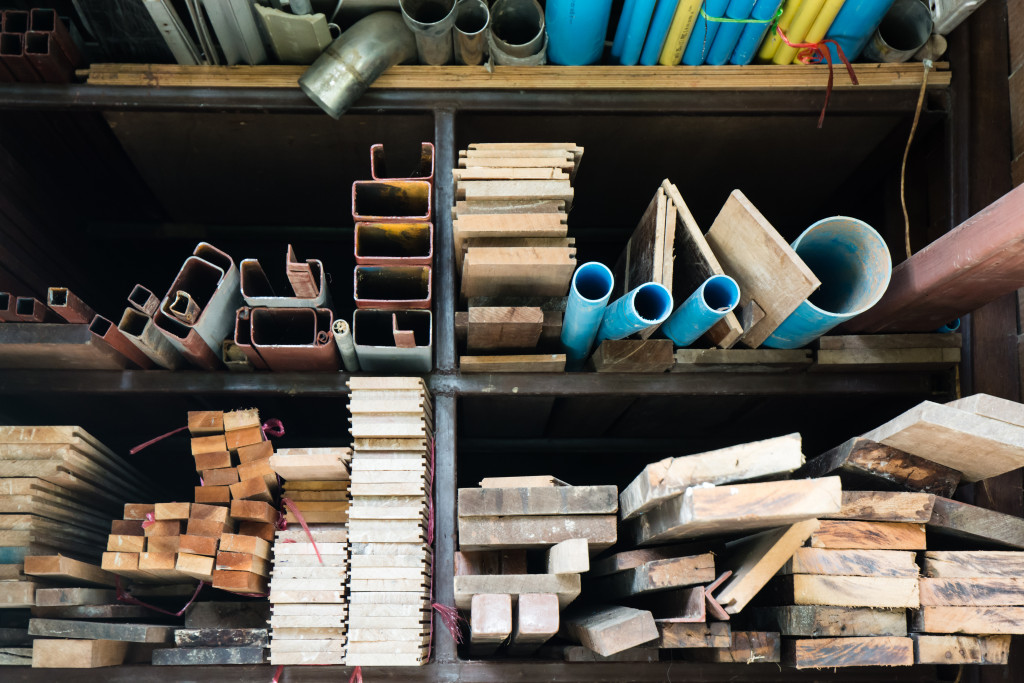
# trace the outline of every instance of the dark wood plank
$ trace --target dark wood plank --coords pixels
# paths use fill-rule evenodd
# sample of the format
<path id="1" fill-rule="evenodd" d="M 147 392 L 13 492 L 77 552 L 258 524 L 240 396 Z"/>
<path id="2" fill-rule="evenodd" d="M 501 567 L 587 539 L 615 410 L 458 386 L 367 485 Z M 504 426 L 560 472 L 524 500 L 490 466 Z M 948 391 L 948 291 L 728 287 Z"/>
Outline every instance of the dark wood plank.
<path id="1" fill-rule="evenodd" d="M 844 487 L 883 488 L 887 490 L 905 490 L 920 491 L 950 497 L 961 480 L 960 472 L 890 446 L 886 446 L 860 437 L 856 437 L 807 462 L 794 476 L 816 477 L 838 475 L 843 481 Z"/>

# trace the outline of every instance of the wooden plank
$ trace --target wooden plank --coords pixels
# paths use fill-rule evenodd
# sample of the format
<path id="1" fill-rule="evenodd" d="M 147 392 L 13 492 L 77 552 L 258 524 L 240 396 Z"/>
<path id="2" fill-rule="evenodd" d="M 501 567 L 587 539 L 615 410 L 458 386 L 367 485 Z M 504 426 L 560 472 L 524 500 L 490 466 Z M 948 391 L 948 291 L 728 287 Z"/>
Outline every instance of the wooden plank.
<path id="1" fill-rule="evenodd" d="M 190 515 L 191 503 L 183 502 L 173 502 L 171 503 L 157 503 L 154 507 L 154 516 L 157 521 L 170 520 L 184 520 L 188 519 Z"/>
<path id="2" fill-rule="evenodd" d="M 225 438 L 223 434 L 214 434 L 209 436 L 195 437 L 191 438 L 191 453 L 193 456 L 208 453 L 214 453 L 223 452 L 229 450 Z"/>
<path id="3" fill-rule="evenodd" d="M 234 451 L 241 447 L 259 444 L 264 438 L 262 428 L 258 425 L 239 429 L 226 431 L 224 435 L 228 450 Z"/>
<path id="4" fill-rule="evenodd" d="M 914 664 L 914 651 L 913 642 L 910 638 L 890 637 L 856 637 L 848 638 L 801 639 L 785 641 L 783 651 L 783 662 L 798 669 L 813 668 L 832 668 L 858 666 L 909 666 Z"/>
<path id="5" fill-rule="evenodd" d="M 656 560 L 601 578 L 588 585 L 607 599 L 615 600 L 653 592 L 712 582 L 716 578 L 714 555 L 707 553 L 695 556 Z"/>
<path id="6" fill-rule="evenodd" d="M 468 314 L 467 347 L 470 351 L 525 350 L 536 348 L 544 319 L 542 309 L 533 307 L 496 307 L 470 307 Z"/>
<path id="7" fill-rule="evenodd" d="M 467 160 L 468 167 L 452 169 L 452 175 L 456 182 L 467 180 L 544 180 L 569 179 L 569 175 L 559 168 L 553 167 L 530 168 L 512 167 L 475 167 L 468 165 L 472 162 Z"/>
<path id="8" fill-rule="evenodd" d="M 1024 552 L 1006 551 L 927 551 L 924 555 L 921 567 L 925 577 L 947 578 L 1024 577 Z"/>
<path id="9" fill-rule="evenodd" d="M 546 570 L 548 574 L 580 574 L 589 571 L 590 567 L 588 543 L 586 539 L 570 539 L 554 545 L 546 550 Z"/>
<path id="10" fill-rule="evenodd" d="M 238 483 L 239 479 L 237 467 L 229 467 L 201 471 L 202 486 L 229 486 Z"/>
<path id="11" fill-rule="evenodd" d="M 232 465 L 231 451 L 223 451 L 198 454 L 194 456 L 196 471 L 200 471 L 212 469 L 217 469 L 230 468 Z"/>
<path id="12" fill-rule="evenodd" d="M 740 308 L 753 302 L 765 313 L 764 317 L 749 328 L 741 339 L 752 348 L 758 348 L 792 312 L 820 286 L 821 282 L 768 221 L 739 190 L 734 189 L 706 235 L 707 241 L 725 272 L 736 280 L 740 288 Z"/>
<path id="13" fill-rule="evenodd" d="M 258 410 L 254 408 L 249 409 L 242 409 L 223 413 L 223 423 L 225 432 L 240 430 L 261 426 Z"/>
<path id="14" fill-rule="evenodd" d="M 615 514 L 618 510 L 617 486 L 543 486 L 532 488 L 459 488 L 458 493 L 458 517 L 530 515 L 586 515 Z"/>
<path id="15" fill-rule="evenodd" d="M 664 284 L 666 259 L 671 259 L 673 252 L 667 241 L 665 227 L 667 207 L 667 198 L 664 188 L 659 186 L 618 258 L 613 270 L 615 287 L 612 298 L 615 299 L 643 284 L 649 282 Z M 671 280 L 667 284 L 668 291 L 672 291 Z"/>
<path id="16" fill-rule="evenodd" d="M 842 505 L 839 477 L 830 478 L 731 485 L 710 488 L 692 487 L 682 495 L 664 502 L 627 523 L 629 536 L 639 545 L 648 545 L 678 539 L 718 535 L 794 524 L 801 521 L 838 511 Z"/>
<path id="17" fill-rule="evenodd" d="M 35 594 L 38 584 L 26 581 L 7 581 L 5 582 L 0 582 L 0 609 L 8 609 L 32 607 L 35 603 Z"/>
<path id="18" fill-rule="evenodd" d="M 185 614 L 185 628 L 193 629 L 214 628 L 264 628 L 269 616 L 269 605 L 265 602 L 237 602 L 215 601 L 200 601 L 193 604 Z M 311 613 L 310 608 L 303 608 L 303 613 Z"/>
<path id="19" fill-rule="evenodd" d="M 458 524 L 460 547 L 464 550 L 485 550 L 495 548 L 544 548 L 569 539 L 584 538 L 589 542 L 591 551 L 605 550 L 616 542 L 616 517 L 612 515 L 579 515 L 575 516 L 517 516 L 495 517 L 459 517 Z"/>
<path id="20" fill-rule="evenodd" d="M 693 623 L 667 622 L 658 621 L 657 626 L 659 636 L 658 647 L 663 649 L 692 648 L 727 648 L 731 646 L 731 628 L 729 623 L 725 622 Z"/>
<path id="21" fill-rule="evenodd" d="M 139 620 L 151 619 L 153 613 L 147 608 L 133 605 L 113 604 L 102 604 L 98 605 L 70 605 L 46 607 L 35 606 L 31 613 L 33 617 L 56 619 Z"/>
<path id="22" fill-rule="evenodd" d="M 68 668 L 77 669 L 116 666 L 123 663 L 128 650 L 127 642 L 108 640 L 54 640 L 38 639 L 33 642 L 31 664 L 33 668 Z"/>
<path id="23" fill-rule="evenodd" d="M 215 565 L 215 559 L 211 556 L 191 554 L 191 553 L 182 552 L 177 555 L 174 567 L 176 571 L 191 577 L 203 581 L 212 582 Z"/>
<path id="24" fill-rule="evenodd" d="M 923 524 L 884 522 L 870 522 L 822 519 L 819 528 L 811 537 L 809 545 L 815 548 L 876 550 L 922 550 L 926 548 L 925 528 Z"/>
<path id="25" fill-rule="evenodd" d="M 676 349 L 675 362 L 671 372 L 720 372 L 787 373 L 807 371 L 814 362 L 813 351 L 806 349 L 785 350 L 775 349 L 744 349 L 740 348 L 722 349 Z"/>
<path id="26" fill-rule="evenodd" d="M 531 354 L 529 355 L 468 356 L 460 356 L 460 370 L 464 373 L 492 373 L 515 372 L 564 372 L 566 358 L 565 354 Z"/>
<path id="27" fill-rule="evenodd" d="M 681 457 L 667 458 L 647 466 L 620 494 L 620 504 L 623 520 L 631 519 L 653 508 L 660 502 L 682 493 L 686 488 L 704 483 L 721 484 L 780 477 L 792 472 L 803 464 L 800 435 L 796 433 L 784 436 Z"/>
<path id="28" fill-rule="evenodd" d="M 349 479 L 349 471 L 344 452 L 350 449 L 331 449 L 306 449 L 314 452 L 303 453 L 292 453 L 293 449 L 282 449 L 269 458 L 269 464 L 277 474 L 288 480 L 297 479 L 342 481 Z M 319 450 L 324 452 L 315 452 Z"/>
<path id="29" fill-rule="evenodd" d="M 829 350 L 819 350 L 816 355 L 817 364 L 814 369 L 820 371 L 909 371 L 936 370 L 953 367 L 961 361 L 962 356 L 960 348 L 892 348 L 888 349 Z"/>
<path id="30" fill-rule="evenodd" d="M 29 621 L 29 635 L 57 638 L 70 638 L 94 640 L 109 640 L 146 643 L 173 643 L 173 626 L 138 624 L 122 624 L 34 618 Z"/>
<path id="31" fill-rule="evenodd" d="M 479 488 L 502 488 L 506 489 L 531 488 L 562 486 L 569 486 L 569 484 L 549 475 L 532 475 L 534 476 L 514 477 L 491 477 L 483 478 L 479 483 Z"/>
<path id="32" fill-rule="evenodd" d="M 803 574 L 777 576 L 765 588 L 759 598 L 765 604 L 826 605 L 846 607 L 903 608 L 917 608 L 920 604 L 918 582 L 917 578 L 903 578 L 844 576 L 830 576 Z"/>
<path id="33" fill-rule="evenodd" d="M 575 247 L 473 247 L 467 252 L 463 260 L 462 279 L 462 293 L 465 297 L 488 296 L 564 296 L 568 290 L 576 264 Z"/>
<path id="34" fill-rule="evenodd" d="M 1024 404 L 982 393 L 981 393 L 946 403 L 945 405 L 977 415 L 1019 426 L 1024 427 Z"/>
<path id="35" fill-rule="evenodd" d="M 843 505 L 839 512 L 824 518 L 833 519 L 890 522 L 925 523 L 931 519 L 934 503 L 934 495 L 916 492 L 860 491 L 844 490 L 842 496 Z"/>
<path id="36" fill-rule="evenodd" d="M 762 663 L 776 663 L 781 661 L 781 641 L 780 634 L 775 632 L 751 631 L 731 631 L 731 645 L 727 648 L 717 648 L 695 649 L 691 656 L 698 661 L 704 661 L 720 663 L 741 663 L 745 664 Z"/>
<path id="37" fill-rule="evenodd" d="M 116 582 L 116 576 L 94 565 L 67 557 L 57 556 L 26 556 L 24 562 L 24 574 L 44 578 L 49 581 L 77 583 L 83 585 L 114 586 Z"/>
<path id="38" fill-rule="evenodd" d="M 1024 607 L 1019 606 L 999 607 L 953 606 L 923 606 L 918 610 L 912 612 L 911 629 L 917 632 L 941 634 L 1024 634 Z"/>
<path id="39" fill-rule="evenodd" d="M 929 460 L 861 437 L 855 437 L 816 458 L 810 460 L 797 472 L 796 476 L 816 477 L 838 475 L 843 479 L 844 485 L 865 488 L 906 489 L 950 497 L 960 482 L 961 476 L 960 472 Z"/>
<path id="40" fill-rule="evenodd" d="M 819 338 L 817 347 L 821 350 L 858 350 L 883 349 L 962 348 L 962 339 L 960 334 L 939 333 L 918 333 L 914 334 L 880 334 L 858 335 L 832 335 Z"/>
<path id="41" fill-rule="evenodd" d="M 265 662 L 264 647 L 189 647 L 185 648 L 167 648 L 154 651 L 151 663 L 156 666 L 182 666 L 193 665 L 197 666 L 239 664 L 261 664 Z"/>
<path id="42" fill-rule="evenodd" d="M 217 504 L 228 504 L 231 499 L 229 486 L 211 486 L 198 486 L 194 487 L 194 496 L 196 503 Z"/>
<path id="43" fill-rule="evenodd" d="M 560 608 L 564 608 L 580 594 L 580 577 L 575 574 L 532 574 L 512 575 L 466 575 L 454 577 L 454 586 L 456 605 L 459 609 L 470 609 L 473 595 L 482 594 L 508 594 L 516 596 L 527 593 L 552 593 L 558 595 Z"/>
<path id="44" fill-rule="evenodd" d="M 778 631 L 785 636 L 816 637 L 891 636 L 907 636 L 906 610 L 879 609 L 856 607 L 842 607 L 815 605 L 790 605 L 778 607 L 758 607 L 747 610 L 751 623 L 760 629 Z"/>
<path id="45" fill-rule="evenodd" d="M 230 511 L 231 517 L 239 521 L 251 521 L 272 524 L 277 522 L 279 515 L 278 510 L 270 504 L 262 501 L 246 500 L 235 500 L 231 502 Z"/>
<path id="46" fill-rule="evenodd" d="M 227 552 L 244 553 L 256 556 L 266 560 L 271 560 L 271 544 L 265 540 L 257 537 L 232 534 L 224 534 L 219 537 L 219 542 L 220 550 Z M 284 554 L 288 551 L 281 551 Z"/>
<path id="47" fill-rule="evenodd" d="M 174 637 L 176 647 L 267 647 L 269 643 L 268 631 L 264 628 L 203 628 L 201 629 L 176 629 Z"/>
<path id="48" fill-rule="evenodd" d="M 621 340 L 605 340 L 600 343 L 589 360 L 595 372 L 642 373 L 664 373 L 671 369 L 674 363 L 674 347 L 672 341 L 667 339 L 625 339 Z"/>
<path id="49" fill-rule="evenodd" d="M 780 571 L 785 574 L 810 574 L 844 576 L 873 576 L 897 578 L 916 578 L 919 572 L 915 553 L 908 551 L 886 550 L 838 550 L 814 548 L 799 548 Z"/>
<path id="50" fill-rule="evenodd" d="M 715 598 L 729 614 L 738 614 L 787 562 L 819 526 L 818 520 L 810 519 L 788 527 L 769 530 L 740 540 L 727 543 L 725 552 L 717 567 L 719 571 L 730 570 L 732 574 L 719 589 Z"/>
<path id="51" fill-rule="evenodd" d="M 929 532 L 969 539 L 973 541 L 1019 548 L 1024 548 L 1024 520 L 1018 517 L 955 501 L 936 496 L 932 517 L 927 526 Z"/>
<path id="52" fill-rule="evenodd" d="M 266 459 L 271 457 L 274 453 L 273 444 L 269 441 L 265 441 L 251 445 L 239 447 L 236 452 L 240 464 Z"/>
<path id="53" fill-rule="evenodd" d="M 493 551 L 463 552 L 456 551 L 454 555 L 455 575 L 527 574 L 526 550 L 495 550 Z M 412 566 L 419 566 L 422 562 L 420 556 L 408 556 L 416 562 Z M 353 558 L 352 567 L 360 565 L 366 560 Z M 381 566 L 378 564 L 367 564 L 361 566 Z M 548 571 L 548 573 L 561 573 Z"/>
<path id="54" fill-rule="evenodd" d="M 481 656 L 494 652 L 511 634 L 513 628 L 512 599 L 508 594 L 477 594 L 472 597 L 470 612 L 470 649 L 474 656 Z"/>
<path id="55" fill-rule="evenodd" d="M 560 627 L 559 608 L 557 596 L 552 594 L 527 594 L 520 596 L 517 605 L 516 614 L 509 653 L 513 656 L 520 656 L 534 652 L 538 647 L 557 634 Z"/>
<path id="56" fill-rule="evenodd" d="M 185 535 L 179 536 L 179 552 L 184 553 L 213 557 L 216 553 L 219 542 L 219 538 L 191 535 Z"/>
<path id="57" fill-rule="evenodd" d="M 964 636 L 911 634 L 914 642 L 915 664 L 953 664 L 1008 665 L 1011 635 Z"/>
<path id="58" fill-rule="evenodd" d="M 110 590 L 95 588 L 76 588 L 40 588 L 36 590 L 35 597 L 36 605 L 44 607 L 63 606 L 99 605 L 116 603 L 116 593 Z"/>
<path id="59" fill-rule="evenodd" d="M 1017 606 L 1024 605 L 1024 577 L 953 578 L 939 578 L 921 577 L 920 582 L 920 596 L 922 605 L 933 606 Z"/>
<path id="60" fill-rule="evenodd" d="M 561 637 L 580 644 L 602 656 L 608 656 L 657 639 L 659 634 L 653 618 L 649 612 L 621 606 L 593 606 L 568 612 L 562 615 L 560 631 Z"/>
<path id="61" fill-rule="evenodd" d="M 213 587 L 235 592 L 254 594 L 268 594 L 268 581 L 262 574 L 245 571 L 229 571 L 219 570 L 215 568 L 213 574 Z"/>
<path id="62" fill-rule="evenodd" d="M 31 665 L 33 653 L 33 647 L 13 647 L 5 646 L 0 648 L 0 666 L 27 666 Z"/>

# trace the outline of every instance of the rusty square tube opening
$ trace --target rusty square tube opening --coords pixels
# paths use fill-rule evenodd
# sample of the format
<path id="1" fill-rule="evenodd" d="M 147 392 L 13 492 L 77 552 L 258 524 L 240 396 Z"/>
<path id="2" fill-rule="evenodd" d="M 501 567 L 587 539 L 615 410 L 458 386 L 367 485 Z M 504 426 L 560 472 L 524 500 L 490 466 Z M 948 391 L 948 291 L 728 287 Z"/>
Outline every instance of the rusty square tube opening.
<path id="1" fill-rule="evenodd" d="M 57 12 L 53 9 L 44 9 L 36 8 L 30 10 L 31 14 L 29 21 L 29 30 L 34 31 L 52 31 L 56 29 Z"/>
<path id="2" fill-rule="evenodd" d="M 355 215 L 402 218 L 421 218 L 425 220 L 429 217 L 431 184 L 426 181 L 357 181 L 354 186 L 353 206 Z"/>
<path id="3" fill-rule="evenodd" d="M 25 54 L 46 55 L 50 54 L 50 44 L 51 40 L 49 34 L 34 32 L 28 32 L 25 38 Z"/>
<path id="4" fill-rule="evenodd" d="M 253 344 L 257 346 L 304 346 L 314 344 L 317 334 L 317 318 L 314 309 L 280 309 L 256 308 L 251 311 L 251 334 Z"/>
<path id="5" fill-rule="evenodd" d="M 390 174 L 383 144 L 375 144 L 371 146 L 371 174 L 374 179 L 408 178 L 413 179 L 432 179 L 434 174 L 434 147 L 431 143 L 425 142 L 421 144 L 415 168 L 407 176 L 395 175 Z M 393 156 L 398 156 L 402 168 L 408 167 L 408 159 L 401 157 L 403 151 Z M 392 167 L 397 166 L 393 163 Z"/>
<path id="6" fill-rule="evenodd" d="M 112 322 L 104 317 L 96 316 L 90 324 L 89 331 L 98 336 L 103 337 L 109 332 L 112 326 Z"/>
<path id="7" fill-rule="evenodd" d="M 230 256 L 208 243 L 203 242 L 197 245 L 194 251 L 193 256 L 200 258 L 209 263 L 220 268 L 226 273 L 230 271 L 233 266 L 233 262 Z"/>
<path id="8" fill-rule="evenodd" d="M 251 342 L 250 309 L 246 308 L 241 308 L 236 313 L 236 319 L 234 339 L 235 344 L 241 346 L 251 346 Z"/>
<path id="9" fill-rule="evenodd" d="M 430 278 L 429 268 L 425 266 L 357 266 L 355 296 L 356 300 L 395 301 L 422 301 L 430 298 L 429 284 Z"/>
<path id="10" fill-rule="evenodd" d="M 145 329 L 146 325 L 149 320 L 148 316 L 134 309 L 126 309 L 120 322 L 119 328 L 127 335 L 135 337 L 140 337 Z"/>
<path id="11" fill-rule="evenodd" d="M 53 287 L 48 290 L 48 305 L 52 307 L 55 306 L 59 307 L 67 305 L 67 295 L 68 291 L 67 288 L 59 288 Z"/>
<path id="12" fill-rule="evenodd" d="M 240 264 L 240 288 L 244 297 L 252 298 L 275 297 L 275 291 L 260 263 L 254 259 L 245 259 Z"/>
<path id="13" fill-rule="evenodd" d="M 23 34 L 7 33 L 2 33 L 0 36 L 0 55 L 11 56 L 21 56 L 23 53 Z"/>
<path id="14" fill-rule="evenodd" d="M 10 294 L 5 292 L 0 294 L 0 311 L 10 311 L 11 307 L 11 300 L 12 298 Z"/>
<path id="15" fill-rule="evenodd" d="M 177 279 L 174 283 L 169 293 L 168 308 L 175 302 L 182 293 L 187 294 L 200 311 L 204 310 L 214 295 L 223 276 L 223 272 L 217 267 L 196 258 L 190 258 L 186 263 Z M 182 301 L 178 306 L 185 305 Z"/>
<path id="16" fill-rule="evenodd" d="M 432 226 L 430 223 L 416 222 L 386 223 L 362 222 L 355 225 L 355 256 L 360 257 L 380 257 L 395 258 L 426 257 L 430 255 Z"/>
<path id="17" fill-rule="evenodd" d="M 22 34 L 29 30 L 29 12 L 17 10 L 5 10 L 3 13 L 3 32 L 13 34 Z"/>
<path id="18" fill-rule="evenodd" d="M 129 302 L 130 303 L 140 308 L 145 308 L 149 302 L 154 296 L 150 290 L 143 286 L 136 284 L 133 288 L 128 298 Z"/>
<path id="19" fill-rule="evenodd" d="M 36 299 L 29 297 L 18 297 L 16 301 L 16 309 L 15 311 L 17 315 L 26 316 L 33 316 L 36 310 Z"/>
<path id="20" fill-rule="evenodd" d="M 397 318 L 397 325 L 400 330 L 412 330 L 417 348 L 430 346 L 431 322 L 430 311 L 390 311 L 361 309 L 356 311 L 354 321 L 355 332 L 354 343 L 359 346 L 395 347 L 393 316 Z"/>

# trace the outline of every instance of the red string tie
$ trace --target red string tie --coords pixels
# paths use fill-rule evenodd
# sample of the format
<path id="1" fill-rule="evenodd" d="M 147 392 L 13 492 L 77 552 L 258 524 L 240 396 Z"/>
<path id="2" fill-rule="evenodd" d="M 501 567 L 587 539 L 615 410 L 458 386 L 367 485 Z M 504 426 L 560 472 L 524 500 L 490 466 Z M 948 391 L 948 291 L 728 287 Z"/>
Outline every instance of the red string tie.
<path id="1" fill-rule="evenodd" d="M 189 428 L 185 426 L 176 429 L 150 440 L 131 449 L 129 452 L 133 455 L 142 450 L 162 440 Z"/>
<path id="2" fill-rule="evenodd" d="M 261 426 L 265 439 L 268 437 L 279 438 L 285 435 L 285 430 L 281 420 L 276 418 L 270 418 Z"/>
<path id="3" fill-rule="evenodd" d="M 284 670 L 284 665 L 278 666 L 272 679 L 271 683 L 279 683 Z"/>
<path id="4" fill-rule="evenodd" d="M 352 675 L 349 680 L 349 683 L 363 683 L 363 679 L 360 666 L 356 666 L 354 670 Z"/>
<path id="5" fill-rule="evenodd" d="M 799 49 L 797 59 L 805 64 L 826 62 L 829 68 L 829 74 L 824 103 L 818 122 L 818 129 L 822 128 L 825 115 L 830 99 L 834 83 L 833 63 L 828 45 L 834 46 L 842 63 L 846 66 L 851 81 L 855 86 L 859 83 L 853 68 L 842 48 L 834 39 L 824 39 L 815 43 L 791 43 L 780 27 L 776 24 L 775 29 L 783 43 L 790 47 Z"/>
<path id="6" fill-rule="evenodd" d="M 323 561 L 311 532 L 303 516 L 291 499 L 284 497 L 281 500 L 282 504 L 295 515 L 310 541 L 321 565 Z"/>
<path id="7" fill-rule="evenodd" d="M 156 520 L 155 519 L 154 513 L 146 513 L 145 518 L 141 523 L 142 528 L 146 529 L 154 524 Z"/>
<path id="8" fill-rule="evenodd" d="M 123 590 L 120 576 L 115 576 L 116 592 L 116 597 L 118 601 L 141 606 L 146 608 L 169 616 L 178 617 L 182 616 L 185 612 L 198 597 L 206 583 L 205 581 L 200 581 L 193 595 L 185 605 L 178 612 L 171 612 L 144 602 L 136 598 Z"/>

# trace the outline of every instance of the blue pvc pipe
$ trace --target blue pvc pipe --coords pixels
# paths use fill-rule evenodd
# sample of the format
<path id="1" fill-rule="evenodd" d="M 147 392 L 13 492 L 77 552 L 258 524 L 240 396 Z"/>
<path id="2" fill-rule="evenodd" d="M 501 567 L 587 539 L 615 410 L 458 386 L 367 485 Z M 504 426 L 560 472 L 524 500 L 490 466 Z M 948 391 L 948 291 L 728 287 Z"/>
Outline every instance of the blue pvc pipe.
<path id="1" fill-rule="evenodd" d="M 659 0 L 651 22 L 646 41 L 640 59 L 640 65 L 651 66 L 657 64 L 679 0 Z"/>
<path id="2" fill-rule="evenodd" d="M 959 330 L 961 326 L 961 322 L 960 318 L 956 318 L 956 319 L 942 326 L 936 330 L 936 333 L 951 333 L 955 332 Z"/>
<path id="3" fill-rule="evenodd" d="M 561 333 L 561 342 L 567 357 L 566 370 L 580 370 L 590 352 L 602 321 L 614 284 L 614 278 L 610 269 L 600 262 L 588 262 L 579 267 L 573 277 L 568 297 Z"/>
<path id="4" fill-rule="evenodd" d="M 726 275 L 716 275 L 707 279 L 668 319 L 659 329 L 680 348 L 689 346 L 738 305 L 740 297 L 739 287 L 734 279 Z"/>
<path id="5" fill-rule="evenodd" d="M 731 56 L 730 63 L 734 65 L 749 65 L 756 54 L 766 34 L 770 24 L 770 20 L 775 16 L 782 4 L 782 0 L 757 0 L 750 14 L 750 19 L 767 22 L 762 24 L 746 24 Z"/>
<path id="6" fill-rule="evenodd" d="M 598 342 L 608 339 L 616 340 L 624 338 L 632 334 L 663 323 L 672 311 L 672 295 L 662 284 L 650 282 L 639 286 L 609 305 L 605 310 L 597 336 Z"/>
<path id="7" fill-rule="evenodd" d="M 851 61 L 859 56 L 895 0 L 846 0 L 827 33 L 826 38 L 834 40 L 840 45 L 846 57 Z M 833 45 L 827 43 L 833 62 L 838 62 L 838 53 Z"/>
<path id="8" fill-rule="evenodd" d="M 722 22 L 709 22 L 702 16 L 698 16 L 689 40 L 683 54 L 682 61 L 683 65 L 697 66 L 703 64 Z M 728 6 L 730 0 L 707 0 L 704 4 L 704 12 L 711 17 L 722 17 Z"/>
<path id="9" fill-rule="evenodd" d="M 609 23 L 612 4 L 612 0 L 547 0 L 545 22 L 548 37 L 547 60 L 553 64 L 574 66 L 595 64 L 600 61 L 603 51 Z"/>
<path id="10" fill-rule="evenodd" d="M 794 349 L 803 347 L 840 324 L 868 310 L 882 297 L 890 281 L 892 266 L 891 258 L 885 242 L 879 234 L 867 224 L 857 219 L 841 216 L 819 220 L 802 233 L 792 244 L 793 249 L 821 282 L 821 286 L 788 317 L 782 323 L 762 345 L 772 348 Z"/>
<path id="11" fill-rule="evenodd" d="M 629 22 L 620 58 L 620 64 L 632 67 L 638 63 L 643 46 L 655 7 L 656 0 L 636 0 Z"/>
<path id="12" fill-rule="evenodd" d="M 636 0 L 626 0 L 620 15 L 615 34 L 611 51 L 612 56 L 616 58 L 621 56 L 626 37 Z"/>
<path id="13" fill-rule="evenodd" d="M 731 57 L 745 27 L 750 24 L 734 23 L 722 23 L 719 28 L 706 58 L 706 63 L 710 65 L 725 65 Z M 756 0 L 731 0 L 726 10 L 725 16 L 730 19 L 741 20 L 749 19 Z"/>

